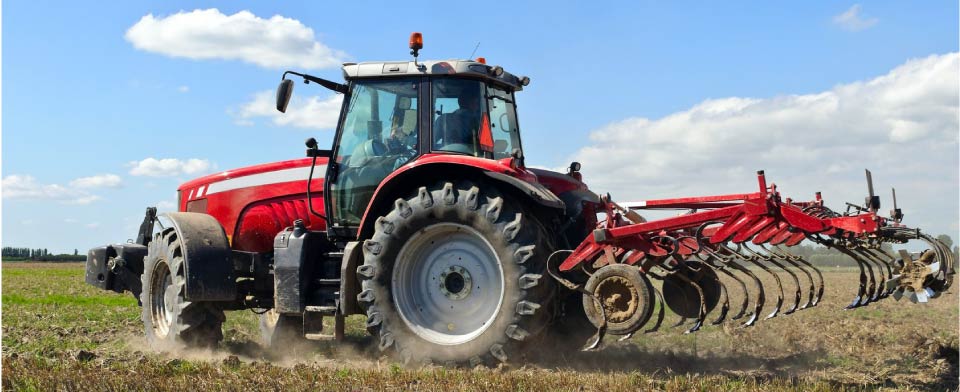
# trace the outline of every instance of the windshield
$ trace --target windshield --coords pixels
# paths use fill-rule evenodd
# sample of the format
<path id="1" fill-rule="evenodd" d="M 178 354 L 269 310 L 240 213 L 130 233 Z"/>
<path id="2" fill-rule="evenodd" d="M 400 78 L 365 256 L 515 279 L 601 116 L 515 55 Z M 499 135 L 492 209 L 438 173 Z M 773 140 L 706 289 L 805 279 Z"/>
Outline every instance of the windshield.
<path id="1" fill-rule="evenodd" d="M 335 225 L 350 226 L 358 224 L 374 191 L 384 178 L 416 155 L 418 135 L 417 108 L 417 79 L 392 79 L 384 81 L 359 81 L 352 85 L 346 113 L 334 157 L 338 171 L 330 189 L 331 204 L 333 208 L 332 221 Z"/>
<path id="2" fill-rule="evenodd" d="M 509 157 L 515 148 L 520 148 L 515 109 L 512 93 L 498 87 L 486 85 L 480 81 L 468 79 L 439 78 L 432 81 L 433 112 L 433 127 L 432 142 L 433 150 L 455 152 L 474 156 L 499 159 Z"/>

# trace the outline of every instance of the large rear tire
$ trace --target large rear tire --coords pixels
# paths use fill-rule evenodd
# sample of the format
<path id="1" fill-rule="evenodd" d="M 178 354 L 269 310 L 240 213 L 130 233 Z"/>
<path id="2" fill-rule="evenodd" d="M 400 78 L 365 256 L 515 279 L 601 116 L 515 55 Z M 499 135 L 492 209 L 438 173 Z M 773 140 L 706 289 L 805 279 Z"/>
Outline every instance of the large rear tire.
<path id="1" fill-rule="evenodd" d="M 197 348 L 215 348 L 223 337 L 221 328 L 225 317 L 223 311 L 215 303 L 186 301 L 185 296 L 185 267 L 180 237 L 174 228 L 167 228 L 150 243 L 147 256 L 144 261 L 144 272 L 141 279 L 143 290 L 141 294 L 142 310 L 142 318 L 148 343 L 154 348 L 164 350 L 184 347 Z"/>
<path id="2" fill-rule="evenodd" d="M 549 302 L 553 296 L 552 283 L 544 273 L 549 247 L 540 234 L 539 222 L 518 203 L 509 199 L 491 187 L 467 182 L 456 185 L 446 182 L 430 188 L 422 187 L 411 197 L 396 200 L 392 211 L 377 220 L 374 236 L 364 243 L 364 264 L 356 271 L 363 284 L 357 301 L 366 309 L 368 331 L 378 338 L 380 350 L 394 349 L 405 362 L 428 362 L 478 365 L 505 362 L 512 356 L 523 354 L 523 343 L 528 342 L 543 329 L 549 319 Z"/>

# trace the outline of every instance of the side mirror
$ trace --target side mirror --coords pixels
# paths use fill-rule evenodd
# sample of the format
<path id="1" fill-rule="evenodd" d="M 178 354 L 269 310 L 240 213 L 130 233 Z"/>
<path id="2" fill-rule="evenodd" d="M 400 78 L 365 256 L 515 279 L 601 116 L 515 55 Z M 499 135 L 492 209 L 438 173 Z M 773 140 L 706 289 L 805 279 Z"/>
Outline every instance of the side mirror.
<path id="1" fill-rule="evenodd" d="M 292 96 L 294 84 L 293 80 L 287 79 L 283 79 L 277 89 L 276 102 L 276 107 L 279 112 L 285 113 L 290 100 Z"/>

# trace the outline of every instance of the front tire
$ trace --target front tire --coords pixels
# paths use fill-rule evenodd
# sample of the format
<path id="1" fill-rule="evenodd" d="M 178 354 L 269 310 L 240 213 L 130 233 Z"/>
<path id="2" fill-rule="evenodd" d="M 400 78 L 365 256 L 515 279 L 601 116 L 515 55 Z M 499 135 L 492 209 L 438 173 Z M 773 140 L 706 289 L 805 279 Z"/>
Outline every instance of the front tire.
<path id="1" fill-rule="evenodd" d="M 223 337 L 221 328 L 226 316 L 214 303 L 187 301 L 185 297 L 185 263 L 181 247 L 181 239 L 174 228 L 167 228 L 150 243 L 147 256 L 144 261 L 144 272 L 141 279 L 143 290 L 141 294 L 142 310 L 142 318 L 148 343 L 155 349 L 175 349 L 183 347 L 198 348 L 215 348 Z"/>
<path id="2" fill-rule="evenodd" d="M 394 349 L 406 362 L 427 362 L 477 365 L 508 361 L 510 356 L 522 354 L 524 344 L 541 332 L 549 318 L 549 302 L 553 294 L 552 283 L 544 273 L 548 246 L 540 234 L 539 223 L 520 204 L 505 197 L 492 188 L 467 182 L 456 185 L 448 182 L 429 188 L 422 186 L 414 196 L 396 200 L 393 211 L 377 220 L 374 235 L 364 243 L 364 264 L 356 271 L 363 284 L 357 301 L 366 309 L 368 331 L 378 338 L 380 350 Z"/>

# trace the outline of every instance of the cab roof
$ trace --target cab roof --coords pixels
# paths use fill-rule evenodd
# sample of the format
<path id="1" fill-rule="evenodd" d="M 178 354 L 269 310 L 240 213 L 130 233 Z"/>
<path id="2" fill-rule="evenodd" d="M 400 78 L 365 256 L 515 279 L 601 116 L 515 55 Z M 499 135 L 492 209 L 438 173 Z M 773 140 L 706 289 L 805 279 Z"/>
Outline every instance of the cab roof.
<path id="1" fill-rule="evenodd" d="M 452 59 L 450 60 L 431 60 L 414 63 L 413 61 L 380 61 L 353 63 L 343 63 L 343 73 L 346 80 L 352 80 L 368 78 L 378 78 L 396 76 L 431 75 L 456 76 L 465 76 L 483 79 L 503 85 L 515 91 L 520 91 L 523 87 L 522 78 L 505 71 L 497 77 L 494 73 L 497 66 L 492 66 L 472 60 L 464 60 Z"/>

